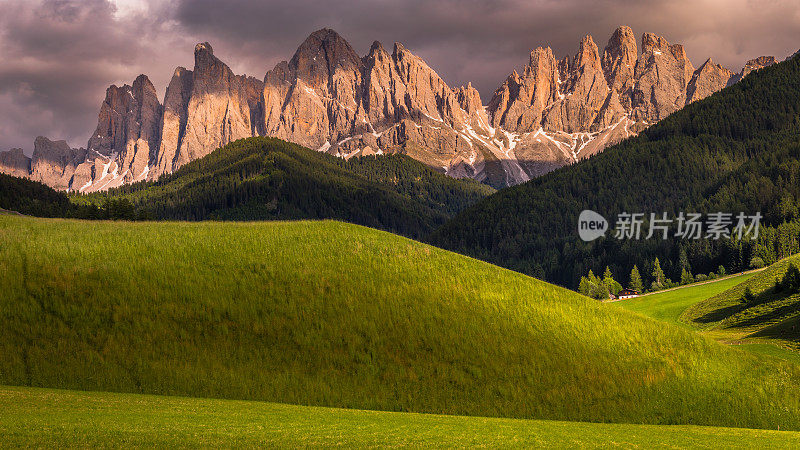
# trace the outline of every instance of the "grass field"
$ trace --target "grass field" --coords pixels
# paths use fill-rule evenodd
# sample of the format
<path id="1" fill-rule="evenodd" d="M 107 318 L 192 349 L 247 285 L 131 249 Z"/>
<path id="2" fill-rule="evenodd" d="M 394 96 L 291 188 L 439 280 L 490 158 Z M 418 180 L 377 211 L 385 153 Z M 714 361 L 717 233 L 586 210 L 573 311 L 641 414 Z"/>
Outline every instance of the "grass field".
<path id="1" fill-rule="evenodd" d="M 748 273 L 743 275 L 733 276 L 713 282 L 688 286 L 660 293 L 656 293 L 616 302 L 613 304 L 621 307 L 671 324 L 689 327 L 689 325 L 679 320 L 682 313 L 688 308 L 693 305 L 729 289 L 749 279 L 754 274 Z"/>
<path id="2" fill-rule="evenodd" d="M 743 291 L 740 285 L 752 279 L 755 275 L 762 279 L 761 272 L 751 273 L 733 276 L 712 282 L 688 286 L 664 292 L 647 295 L 612 303 L 615 305 L 669 323 L 696 330 L 703 334 L 720 341 L 729 342 L 734 335 L 730 332 L 708 329 L 702 330 L 694 323 L 688 323 L 681 320 L 682 314 L 689 309 L 707 300 L 731 291 Z M 795 351 L 784 347 L 782 342 L 760 338 L 747 340 L 745 344 L 737 341 L 737 347 L 754 353 L 780 358 L 800 365 L 800 352 Z M 741 339 L 741 334 L 734 334 L 737 338 Z"/>
<path id="3" fill-rule="evenodd" d="M 688 426 L 661 426 L 524 420 L 369 411 L 297 406 L 273 403 L 57 390 L 33 388 L 0 387 L 0 441 L 7 447 L 210 447 L 248 446 L 295 447 L 337 446 L 342 447 L 400 446 L 425 447 L 533 447 L 606 448 L 610 446 L 628 448 L 786 448 L 800 446 L 800 432 Z"/>
<path id="4" fill-rule="evenodd" d="M 520 274 L 383 232 L 337 222 L 247 223 L 137 223 L 52 220 L 2 215 L 0 219 L 0 358 L 0 384 L 253 400 L 362 409 L 599 422 L 712 425 L 775 429 L 800 429 L 800 367 L 718 344 L 695 333 L 604 304 Z"/>
<path id="5" fill-rule="evenodd" d="M 800 267 L 800 255 L 795 255 L 781 260 L 761 271 L 745 282 L 729 288 L 687 309 L 681 316 L 681 320 L 705 331 L 705 333 L 719 340 L 740 344 L 747 344 L 749 348 L 760 350 L 766 348 L 762 344 L 768 343 L 800 351 L 800 294 L 788 294 L 777 292 L 774 288 L 776 281 L 781 279 L 791 264 Z M 747 305 L 743 300 L 744 294 L 748 288 L 756 300 Z"/>

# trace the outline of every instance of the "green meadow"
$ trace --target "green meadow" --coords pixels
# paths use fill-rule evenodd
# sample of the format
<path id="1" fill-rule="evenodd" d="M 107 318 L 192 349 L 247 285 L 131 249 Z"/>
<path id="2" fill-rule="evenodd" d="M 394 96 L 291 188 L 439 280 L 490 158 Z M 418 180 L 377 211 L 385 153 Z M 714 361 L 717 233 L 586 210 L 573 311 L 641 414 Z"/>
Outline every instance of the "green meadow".
<path id="1" fill-rule="evenodd" d="M 625 448 L 783 448 L 800 446 L 800 432 L 690 426 L 667 426 L 587 423 L 418 414 L 299 406 L 261 402 L 72 391 L 34 388 L 0 387 L 0 436 L 4 447 L 193 447 L 377 447 L 517 447 L 606 448 L 610 446 Z"/>
<path id="2" fill-rule="evenodd" d="M 650 424 L 684 424 L 788 430 L 800 430 L 800 366 L 725 346 L 694 332 L 594 301 L 575 293 L 511 271 L 384 232 L 339 222 L 157 223 L 95 222 L 0 215 L 0 384 L 68 389 L 235 399 L 360 409 L 494 417 Z"/>
<path id="3" fill-rule="evenodd" d="M 681 315 L 687 308 L 729 289 L 749 279 L 753 274 L 748 273 L 734 276 L 712 282 L 707 282 L 678 288 L 666 291 L 623 300 L 613 303 L 623 308 L 675 325 L 690 326 L 679 320 Z"/>
<path id="4" fill-rule="evenodd" d="M 744 287 L 756 283 L 764 283 L 764 279 L 773 277 L 776 267 L 771 267 L 763 271 L 745 273 L 710 282 L 696 284 L 613 303 L 614 305 L 672 324 L 695 330 L 702 334 L 727 344 L 734 343 L 738 348 L 754 353 L 775 357 L 798 364 L 800 364 L 800 352 L 788 348 L 783 340 L 756 338 L 751 338 L 741 342 L 741 335 L 734 332 L 703 328 L 696 323 L 682 320 L 686 315 L 703 307 L 706 302 L 719 297 L 729 298 L 732 292 L 744 292 Z M 717 306 L 713 311 L 725 310 L 723 306 Z M 732 342 L 731 338 L 740 338 Z M 737 298 L 735 303 L 740 303 Z"/>
<path id="5" fill-rule="evenodd" d="M 777 353 L 788 353 L 794 355 L 796 362 L 800 357 L 800 296 L 797 292 L 784 292 L 776 288 L 776 283 L 781 280 L 791 265 L 800 266 L 800 255 L 795 255 L 778 261 L 744 282 L 731 287 L 705 299 L 689 308 L 681 315 L 681 321 L 703 330 L 704 333 L 721 341 L 744 345 L 753 350 L 770 352 L 767 348 L 767 344 L 782 347 Z"/>

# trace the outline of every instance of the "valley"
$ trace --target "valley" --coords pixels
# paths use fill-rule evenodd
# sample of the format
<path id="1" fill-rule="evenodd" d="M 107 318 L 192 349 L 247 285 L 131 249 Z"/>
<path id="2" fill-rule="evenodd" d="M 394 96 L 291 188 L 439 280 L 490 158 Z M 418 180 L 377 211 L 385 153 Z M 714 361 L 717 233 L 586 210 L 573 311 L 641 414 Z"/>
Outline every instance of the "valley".
<path id="1" fill-rule="evenodd" d="M 0 260 L 0 447 L 75 448 L 181 447 L 646 448 L 800 448 L 800 51 L 785 59 L 760 54 L 790 55 L 800 37 L 795 8 L 782 1 L 720 5 L 619 2 L 328 2 L 153 0 L 9 1 L 0 18 Z"/>

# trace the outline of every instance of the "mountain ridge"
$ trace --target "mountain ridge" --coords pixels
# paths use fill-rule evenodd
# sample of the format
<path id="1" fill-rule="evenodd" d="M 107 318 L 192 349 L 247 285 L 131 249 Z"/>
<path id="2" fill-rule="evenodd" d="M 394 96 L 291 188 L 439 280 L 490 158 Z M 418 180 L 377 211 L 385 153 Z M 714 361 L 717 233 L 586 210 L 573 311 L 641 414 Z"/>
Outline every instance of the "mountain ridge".
<path id="1" fill-rule="evenodd" d="M 617 28 L 601 53 L 591 36 L 582 38 L 577 54 L 557 60 L 548 46 L 534 49 L 521 75 L 514 69 L 485 105 L 473 85 L 450 87 L 426 62 L 397 42 L 390 53 L 377 40 L 361 58 L 344 38 L 328 27 L 314 32 L 302 43 L 289 61 L 281 61 L 261 79 L 235 74 L 214 52 L 208 41 L 196 45 L 194 69 L 176 68 L 161 103 L 154 87 L 146 75 L 139 75 L 131 85 L 109 86 L 100 108 L 97 127 L 85 149 L 74 149 L 43 137 L 30 159 L 15 150 L 0 153 L 0 172 L 29 177 L 61 190 L 85 192 L 99 191 L 142 180 L 152 180 L 237 139 L 255 136 L 276 137 L 345 158 L 374 154 L 403 153 L 455 178 L 472 178 L 497 187 L 512 186 L 589 156 L 638 132 L 691 102 L 716 92 L 753 71 L 774 63 L 775 57 L 762 57 L 749 61 L 738 75 L 709 60 L 695 71 L 681 44 L 671 44 L 664 38 L 651 33 L 642 34 L 640 55 L 632 29 L 624 26 Z"/>
<path id="2" fill-rule="evenodd" d="M 722 266 L 730 273 L 747 269 L 755 256 L 768 264 L 799 251 L 796 205 L 800 192 L 796 180 L 799 150 L 800 58 L 795 57 L 752 74 L 722 92 L 693 103 L 636 136 L 570 168 L 560 169 L 523 185 L 502 190 L 466 209 L 430 236 L 432 244 L 567 286 L 577 287 L 578 281 L 590 271 L 601 274 L 607 265 L 616 276 L 624 278 L 636 264 L 649 285 L 657 257 L 666 277 L 677 281 L 684 270 L 691 274 L 708 274 Z M 674 236 L 670 239 L 646 239 L 650 214 L 665 214 L 676 219 L 680 213 L 762 214 L 758 239 L 690 239 Z M 643 239 L 618 239 L 611 233 L 590 243 L 581 240 L 575 228 L 580 212 L 589 209 L 612 221 L 622 213 L 644 213 Z M 679 221 L 670 223 L 674 232 Z"/>

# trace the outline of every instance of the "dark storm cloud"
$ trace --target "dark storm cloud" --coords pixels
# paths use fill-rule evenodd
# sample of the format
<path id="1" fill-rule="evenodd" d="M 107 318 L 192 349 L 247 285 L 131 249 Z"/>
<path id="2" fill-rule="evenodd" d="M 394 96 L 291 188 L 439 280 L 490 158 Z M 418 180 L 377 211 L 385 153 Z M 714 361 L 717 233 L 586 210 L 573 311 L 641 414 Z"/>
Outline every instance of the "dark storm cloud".
<path id="1" fill-rule="evenodd" d="M 191 66 L 193 43 L 207 40 L 214 45 L 215 53 L 236 71 L 260 77 L 280 60 L 288 59 L 311 31 L 327 26 L 340 32 L 362 56 L 376 39 L 389 48 L 397 40 L 427 61 L 451 86 L 471 82 L 480 90 L 484 103 L 511 70 L 524 66 L 531 48 L 550 45 L 558 57 L 575 53 L 581 37 L 591 33 L 601 51 L 616 26 L 624 24 L 631 26 L 638 37 L 647 30 L 683 44 L 696 67 L 709 57 L 737 72 L 746 60 L 766 53 L 782 59 L 800 48 L 800 13 L 794 0 L 683 0 L 677 1 L 589 0 L 539 1 L 502 0 L 493 2 L 466 0 L 423 1 L 419 0 L 328 1 L 184 0 L 174 3 L 151 0 L 117 0 L 122 15 L 106 0 L 67 0 L 39 2 L 0 0 L 3 9 L 0 23 L 0 150 L 18 145 L 28 149 L 36 133 L 69 140 L 73 146 L 82 145 L 95 125 L 97 110 L 107 84 L 129 82 L 141 71 L 149 75 L 161 96 L 175 65 Z"/>
<path id="2" fill-rule="evenodd" d="M 420 55 L 452 85 L 472 81 L 484 96 L 488 96 L 511 70 L 524 64 L 531 49 L 549 44 L 559 57 L 576 52 L 581 36 L 592 34 L 601 51 L 618 25 L 630 25 L 638 37 L 647 30 L 662 35 L 672 42 L 683 43 L 695 64 L 699 66 L 708 56 L 738 71 L 746 60 L 762 54 L 776 54 L 783 57 L 800 46 L 800 14 L 795 0 L 718 0 L 644 1 L 622 0 L 589 1 L 585 0 L 535 1 L 501 0 L 492 2 L 468 0 L 343 1 L 321 2 L 306 0 L 276 2 L 184 0 L 177 11 L 178 19 L 189 29 L 213 33 L 231 44 L 230 51 L 237 53 L 236 45 L 246 41 L 241 58 L 257 56 L 259 47 L 271 62 L 291 56 L 291 50 L 311 31 L 326 26 L 336 29 L 361 53 L 365 53 L 373 40 L 381 40 L 385 46 L 398 40 Z"/>
<path id="3" fill-rule="evenodd" d="M 141 72 L 158 74 L 162 89 L 173 65 L 180 61 L 191 64 L 191 56 L 181 59 L 172 54 L 171 43 L 182 42 L 181 36 L 164 28 L 170 21 L 141 14 L 119 19 L 113 4 L 103 0 L 49 0 L 38 2 L 0 0 L 2 11 L 0 15 L 0 130 L 0 149 L 22 147 L 30 155 L 34 136 L 45 135 L 54 139 L 67 139 L 72 146 L 85 146 L 88 136 L 96 127 L 97 114 L 107 85 L 129 83 Z"/>

